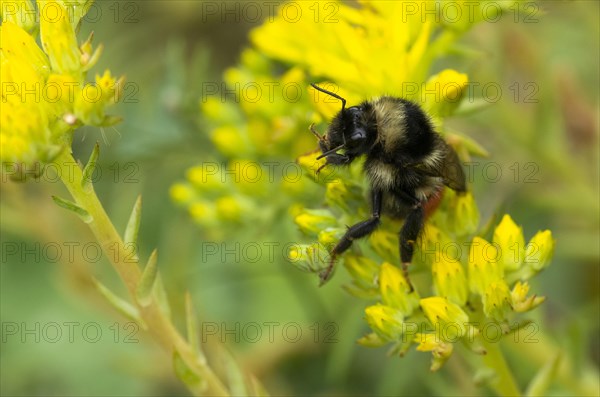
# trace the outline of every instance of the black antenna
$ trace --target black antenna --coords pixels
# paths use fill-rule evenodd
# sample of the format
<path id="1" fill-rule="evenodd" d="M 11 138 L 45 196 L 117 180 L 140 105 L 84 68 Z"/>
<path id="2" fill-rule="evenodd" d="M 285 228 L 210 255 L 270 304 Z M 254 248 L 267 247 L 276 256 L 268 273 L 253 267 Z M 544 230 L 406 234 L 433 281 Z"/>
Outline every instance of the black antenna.
<path id="1" fill-rule="evenodd" d="M 320 87 L 315 84 L 311 83 L 310 85 L 315 89 L 329 95 L 342 101 L 342 109 L 341 111 L 343 112 L 345 108 L 346 100 L 340 96 L 330 91 L 324 89 Z"/>

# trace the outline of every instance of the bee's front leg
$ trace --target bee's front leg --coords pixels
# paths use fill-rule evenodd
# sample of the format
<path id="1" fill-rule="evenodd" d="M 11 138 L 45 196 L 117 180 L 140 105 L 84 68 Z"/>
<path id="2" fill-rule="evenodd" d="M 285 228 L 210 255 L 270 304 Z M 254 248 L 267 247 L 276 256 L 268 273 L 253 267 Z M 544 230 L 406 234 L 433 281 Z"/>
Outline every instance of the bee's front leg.
<path id="1" fill-rule="evenodd" d="M 352 157 L 344 154 L 340 154 L 334 153 L 332 154 L 331 154 L 326 157 L 328 166 L 329 165 L 344 165 L 350 163 L 352 159 Z"/>

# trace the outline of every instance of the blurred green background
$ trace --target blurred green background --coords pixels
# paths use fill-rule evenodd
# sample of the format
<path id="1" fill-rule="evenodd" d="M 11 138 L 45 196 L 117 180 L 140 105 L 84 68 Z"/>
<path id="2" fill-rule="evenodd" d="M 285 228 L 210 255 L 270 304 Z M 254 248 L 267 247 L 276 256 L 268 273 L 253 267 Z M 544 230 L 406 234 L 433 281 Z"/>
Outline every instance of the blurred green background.
<path id="1" fill-rule="evenodd" d="M 111 111 L 125 118 L 115 129 L 84 128 L 75 135 L 75 158 L 87 159 L 96 140 L 102 144 L 96 190 L 116 226 L 123 229 L 137 194 L 143 194 L 144 206 L 140 235 L 141 255 L 146 258 L 155 246 L 160 251 L 162 272 L 176 318 L 183 318 L 183 290 L 189 290 L 200 312 L 201 329 L 217 331 L 208 343 L 224 342 L 244 368 L 258 377 L 272 394 L 367 394 L 371 395 L 480 394 L 488 391 L 476 388 L 457 354 L 440 373 L 429 373 L 429 355 L 410 352 L 404 359 L 386 357 L 382 349 L 369 350 L 354 343 L 368 329 L 363 317 L 364 302 L 348 295 L 340 287 L 347 279 L 343 271 L 325 288 L 317 288 L 315 277 L 299 272 L 283 259 L 283 246 L 296 240 L 298 233 L 289 218 L 274 227 L 248 229 L 218 244 L 218 254 L 207 255 L 207 247 L 214 244 L 169 197 L 169 186 L 184 178 L 186 168 L 216 156 L 198 116 L 202 82 L 220 82 L 223 69 L 236 64 L 250 29 L 261 22 L 235 12 L 236 3 L 210 2 L 221 9 L 209 12 L 205 2 L 195 1 L 98 2 L 80 30 L 80 39 L 93 30 L 96 42 L 106 46 L 96 72 L 109 68 L 116 75 L 127 75 L 126 99 Z M 534 282 L 533 289 L 548 296 L 536 319 L 577 366 L 599 363 L 599 297 L 600 230 L 598 140 L 600 6 L 596 1 L 540 2 L 540 9 L 528 24 L 509 15 L 498 22 L 478 24 L 462 41 L 478 53 L 445 61 L 455 69 L 468 73 L 471 82 L 498 83 L 503 93 L 496 103 L 482 111 L 453 119 L 450 125 L 472 136 L 492 154 L 488 159 L 476 159 L 470 169 L 476 198 L 484 220 L 503 209 L 522 225 L 527 239 L 540 229 L 551 229 L 557 242 L 554 263 Z M 80 220 L 55 206 L 49 196 L 64 193 L 63 187 L 49 177 L 25 184 L 2 181 L 1 352 L 1 395 L 171 395 L 188 393 L 172 373 L 170 362 L 158 347 L 114 313 L 89 284 L 90 273 L 118 289 L 118 281 L 105 259 L 96 260 L 93 244 L 87 253 L 82 247 L 94 238 Z M 221 254 L 246 243 L 257 243 L 263 249 L 258 262 L 247 259 L 251 254 L 221 259 Z M 529 379 L 537 367 L 508 357 L 521 381 Z M 75 244 L 74 257 L 69 259 L 67 245 Z M 266 254 L 271 243 L 275 244 L 273 259 Z M 74 323 L 72 339 L 65 323 Z M 14 248 L 31 250 L 29 254 L 15 253 Z M 260 2 L 265 19 L 270 8 Z"/>

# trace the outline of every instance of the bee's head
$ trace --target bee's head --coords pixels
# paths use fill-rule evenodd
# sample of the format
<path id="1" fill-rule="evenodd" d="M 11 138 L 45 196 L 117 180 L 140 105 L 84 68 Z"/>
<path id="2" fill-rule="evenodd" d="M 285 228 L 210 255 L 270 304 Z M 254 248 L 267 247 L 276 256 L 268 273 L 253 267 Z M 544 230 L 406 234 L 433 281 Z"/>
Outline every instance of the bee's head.
<path id="1" fill-rule="evenodd" d="M 342 102 L 342 108 L 332 120 L 327 133 L 328 150 L 323 152 L 324 157 L 337 152 L 339 150 L 344 150 L 345 154 L 355 156 L 366 153 L 367 131 L 367 127 L 364 118 L 364 110 L 362 106 L 354 106 L 346 108 L 346 100 L 338 95 L 315 85 L 316 84 L 310 84 L 316 89 L 338 99 Z"/>
<path id="2" fill-rule="evenodd" d="M 346 152 L 358 155 L 363 154 L 362 150 L 367 139 L 367 128 L 364 119 L 364 109 L 360 106 L 355 106 L 341 110 L 332 120 L 328 130 L 327 135 L 332 147 L 336 147 L 343 144 Z"/>

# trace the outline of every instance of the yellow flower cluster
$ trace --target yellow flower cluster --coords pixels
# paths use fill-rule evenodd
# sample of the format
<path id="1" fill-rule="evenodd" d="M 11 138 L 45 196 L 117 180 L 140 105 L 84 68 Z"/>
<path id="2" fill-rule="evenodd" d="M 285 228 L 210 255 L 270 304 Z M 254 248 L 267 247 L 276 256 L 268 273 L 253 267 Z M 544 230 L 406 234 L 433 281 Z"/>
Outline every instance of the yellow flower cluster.
<path id="1" fill-rule="evenodd" d="M 463 339 L 471 343 L 481 336 L 479 330 L 491 321 L 508 330 L 515 314 L 532 310 L 544 301 L 544 297 L 528 296 L 529 288 L 528 279 L 549 265 L 554 246 L 550 231 L 539 232 L 525 245 L 522 231 L 507 214 L 494 231 L 494 239 L 492 243 L 476 236 L 467 244 L 468 252 L 458 257 L 441 247 L 435 249 L 431 265 L 431 280 L 433 296 L 420 299 L 417 292 L 423 290 L 423 283 L 419 283 L 415 291 L 410 294 L 406 281 L 398 268 L 384 262 L 377 273 L 364 275 L 363 279 L 372 280 L 368 288 L 378 288 L 382 303 L 370 306 L 365 310 L 367 321 L 375 332 L 359 341 L 369 346 L 393 342 L 404 351 L 414 342 L 419 344 L 417 350 L 433 352 L 432 369 L 438 369 L 452 352 L 451 344 Z M 529 251 L 530 255 L 519 257 L 520 253 Z M 378 270 L 374 267 L 370 267 L 371 273 Z M 510 266 L 505 265 L 510 256 Z M 351 261 L 358 261 L 353 256 Z M 475 327 L 474 322 L 481 322 Z"/>
<path id="2" fill-rule="evenodd" d="M 451 2 L 465 11 L 452 20 L 423 9 L 427 2 L 379 1 L 359 1 L 357 5 L 335 2 L 320 3 L 294 2 L 294 18 L 287 14 L 288 4 L 282 4 L 274 18 L 251 32 L 250 37 L 255 48 L 243 51 L 240 65 L 227 71 L 222 86 L 207 85 L 200 104 L 210 138 L 223 157 L 222 168 L 232 161 L 256 161 L 263 169 L 268 161 L 295 158 L 304 178 L 294 184 L 279 177 L 254 192 L 246 190 L 243 196 L 246 203 L 258 203 L 261 197 L 278 197 L 269 203 L 271 208 L 287 207 L 297 227 L 311 242 L 293 246 L 288 256 L 296 268 L 317 274 L 327 265 L 331 248 L 351 225 L 369 217 L 366 183 L 360 160 L 343 169 L 323 167 L 325 159 L 318 160 L 315 139 L 307 130 L 312 122 L 323 132 L 326 123 L 339 109 L 340 103 L 309 87 L 309 83 L 317 83 L 346 98 L 351 105 L 385 94 L 406 98 L 420 103 L 431 117 L 437 129 L 465 161 L 472 155 L 486 155 L 485 150 L 465 135 L 447 130 L 443 120 L 470 105 L 464 101 L 469 82 L 466 74 L 452 69 L 433 69 L 433 65 L 455 49 L 454 44 L 461 35 L 481 19 L 485 2 Z M 470 193 L 459 195 L 447 189 L 437 210 L 428 220 L 413 259 L 414 291 L 410 289 L 398 266 L 398 222 L 386 219 L 382 226 L 367 239 L 356 244 L 339 260 L 352 279 L 345 288 L 355 296 L 380 301 L 366 308 L 366 320 L 374 331 L 360 340 L 363 345 L 376 346 L 393 343 L 393 351 L 401 353 L 417 342 L 417 350 L 433 352 L 432 370 L 439 368 L 452 352 L 454 342 L 478 337 L 480 329 L 468 323 L 473 320 L 506 324 L 515 313 L 531 310 L 544 300 L 529 294 L 528 279 L 547 266 L 553 249 L 550 231 L 537 233 L 526 246 L 522 232 L 507 215 L 496 228 L 490 244 L 479 227 L 479 213 L 474 197 Z M 174 200 L 185 204 L 197 219 L 217 213 L 209 210 L 220 197 L 239 196 L 245 183 L 222 184 L 210 182 L 200 185 L 190 169 L 186 183 L 176 185 L 173 190 Z M 216 216 L 220 230 L 228 223 L 245 221 L 236 217 Z M 499 2 L 498 7 L 511 8 L 516 1 Z M 215 222 L 202 222 L 205 227 L 217 227 Z M 238 206 L 233 201 L 229 204 L 236 215 Z M 434 5 L 444 7 L 447 2 L 441 1 Z"/>
<path id="3" fill-rule="evenodd" d="M 38 15 L 29 0 L 18 1 L 2 1 L 2 15 L 0 61 L 0 78 L 2 91 L 0 136 L 2 140 L 1 161 L 5 168 L 27 167 L 36 162 L 46 163 L 50 161 L 65 147 L 70 145 L 72 131 L 80 125 L 105 126 L 115 124 L 119 119 L 105 115 L 105 108 L 118 100 L 124 79 L 114 79 L 108 70 L 101 76 L 97 74 L 94 83 L 85 83 L 86 73 L 96 64 L 101 52 L 101 47 L 93 50 L 90 37 L 78 46 L 75 30 L 89 4 L 48 0 L 37 0 Z M 38 27 L 42 48 L 36 42 Z"/>

